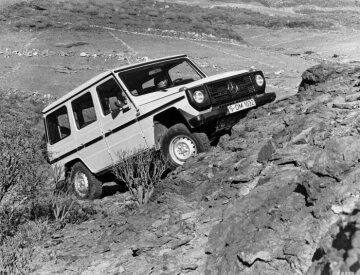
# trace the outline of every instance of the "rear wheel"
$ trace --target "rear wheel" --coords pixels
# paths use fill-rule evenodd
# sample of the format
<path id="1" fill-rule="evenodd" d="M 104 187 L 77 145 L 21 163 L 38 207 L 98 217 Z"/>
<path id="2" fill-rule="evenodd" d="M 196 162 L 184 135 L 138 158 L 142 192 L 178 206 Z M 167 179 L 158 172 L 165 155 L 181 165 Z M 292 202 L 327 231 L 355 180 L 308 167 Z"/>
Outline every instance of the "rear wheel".
<path id="1" fill-rule="evenodd" d="M 210 147 L 209 141 L 205 133 L 191 133 L 188 129 L 184 124 L 179 123 L 174 125 L 168 129 L 162 139 L 161 145 L 161 149 L 164 156 L 169 163 L 170 167 L 174 168 L 181 165 L 188 159 L 193 155 L 202 152 L 207 151 Z"/>
<path id="2" fill-rule="evenodd" d="M 71 183 L 74 191 L 76 195 L 79 199 L 97 199 L 101 197 L 102 193 L 102 184 L 89 170 L 85 165 L 80 162 L 76 162 L 72 168 L 70 176 Z"/>

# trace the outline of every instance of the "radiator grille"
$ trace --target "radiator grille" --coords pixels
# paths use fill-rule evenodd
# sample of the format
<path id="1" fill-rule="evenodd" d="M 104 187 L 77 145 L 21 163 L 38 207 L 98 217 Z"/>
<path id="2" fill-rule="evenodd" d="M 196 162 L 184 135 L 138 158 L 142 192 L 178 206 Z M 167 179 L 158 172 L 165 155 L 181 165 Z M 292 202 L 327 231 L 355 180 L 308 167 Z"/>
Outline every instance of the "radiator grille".
<path id="1" fill-rule="evenodd" d="M 241 98 L 245 98 L 250 96 L 255 93 L 255 89 L 252 83 L 251 75 L 246 75 L 244 76 L 237 76 L 233 78 L 212 83 L 208 84 L 207 86 L 211 99 L 213 107 L 218 106 L 224 103 L 231 102 Z"/>

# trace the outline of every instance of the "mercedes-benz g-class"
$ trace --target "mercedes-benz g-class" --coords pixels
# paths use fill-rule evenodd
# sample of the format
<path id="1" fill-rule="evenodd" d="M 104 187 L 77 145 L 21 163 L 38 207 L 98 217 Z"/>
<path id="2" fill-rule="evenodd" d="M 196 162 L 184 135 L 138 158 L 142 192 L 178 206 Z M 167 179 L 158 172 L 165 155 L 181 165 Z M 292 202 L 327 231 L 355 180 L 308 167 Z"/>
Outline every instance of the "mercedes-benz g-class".
<path id="1" fill-rule="evenodd" d="M 78 197 L 83 198 L 97 198 L 101 196 L 102 184 L 99 180 L 100 175 L 111 172 L 112 166 L 118 161 L 118 151 L 130 151 L 141 148 L 160 150 L 171 166 L 180 166 L 192 155 L 209 148 L 209 143 L 230 130 L 248 110 L 275 100 L 275 93 L 265 93 L 265 78 L 261 71 L 249 70 L 237 71 L 208 76 L 185 55 L 178 55 L 125 66 L 102 73 L 55 101 L 43 110 L 46 132 L 47 147 L 50 164 L 62 169 L 61 179 L 69 178 Z"/>

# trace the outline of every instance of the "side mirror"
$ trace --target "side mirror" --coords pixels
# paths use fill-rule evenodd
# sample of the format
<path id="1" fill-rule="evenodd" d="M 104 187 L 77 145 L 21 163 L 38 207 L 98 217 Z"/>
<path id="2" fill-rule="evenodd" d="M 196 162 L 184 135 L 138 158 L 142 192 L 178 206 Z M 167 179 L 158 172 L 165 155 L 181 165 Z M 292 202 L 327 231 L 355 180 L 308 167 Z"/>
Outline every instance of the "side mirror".
<path id="1" fill-rule="evenodd" d="M 120 103 L 117 103 L 116 101 L 115 106 L 118 108 L 112 109 L 111 108 L 111 112 L 112 118 L 116 118 L 119 114 L 121 112 L 125 113 L 126 112 L 130 110 L 131 109 L 130 105 L 126 104 L 124 105 Z"/>
<path id="2" fill-rule="evenodd" d="M 114 105 L 120 109 L 122 109 L 123 105 L 118 99 L 117 101 L 115 101 Z"/>
<path id="3" fill-rule="evenodd" d="M 123 105 L 121 109 L 123 113 L 129 111 L 131 109 L 130 105 L 126 104 L 124 105 Z"/>
<path id="4" fill-rule="evenodd" d="M 130 110 L 130 106 L 126 103 L 122 103 L 121 101 L 116 101 L 114 105 L 118 108 L 115 108 L 121 111 L 125 112 L 129 110 Z"/>

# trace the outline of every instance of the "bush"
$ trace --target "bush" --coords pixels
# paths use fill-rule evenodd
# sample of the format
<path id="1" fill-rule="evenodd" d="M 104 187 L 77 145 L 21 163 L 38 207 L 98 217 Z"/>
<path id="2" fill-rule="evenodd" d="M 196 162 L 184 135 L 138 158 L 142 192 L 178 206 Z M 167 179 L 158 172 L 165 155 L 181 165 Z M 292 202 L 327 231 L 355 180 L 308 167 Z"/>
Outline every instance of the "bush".
<path id="1" fill-rule="evenodd" d="M 51 230 L 47 221 L 31 221 L 24 224 L 19 227 L 15 235 L 5 240 L 0 247 L 0 266 L 1 274 L 22 274 L 26 275 L 30 273 L 30 269 L 31 261 L 39 242 L 41 242 L 47 234 L 49 234 Z"/>
<path id="2" fill-rule="evenodd" d="M 43 161 L 40 146 L 40 139 L 39 134 L 31 130 L 29 126 L 19 121 L 13 121 L 9 122 L 3 122 L 0 126 L 0 151 L 2 152 L 2 156 L 0 159 L 0 203 L 4 197 L 12 188 L 16 187 L 19 194 L 23 196 L 33 196 L 36 188 L 45 178 L 43 172 L 39 168 Z"/>
<path id="3" fill-rule="evenodd" d="M 0 149 L 2 156 L 0 159 L 0 270 L 8 274 L 29 274 L 28 266 L 32 253 L 32 244 L 34 236 L 31 232 L 31 228 L 27 223 L 29 218 L 34 215 L 34 207 L 39 190 L 45 181 L 45 171 L 40 168 L 43 163 L 41 152 L 39 149 L 40 141 L 39 133 L 31 129 L 31 125 L 26 121 L 22 120 L 18 112 L 17 116 L 2 116 L 2 120 L 0 124 Z"/>
<path id="4" fill-rule="evenodd" d="M 97 15 L 98 15 L 99 11 L 99 8 L 94 6 L 88 6 L 90 7 L 86 8 L 85 13 L 86 13 L 90 15 L 94 15 L 92 16 Z"/>
<path id="5" fill-rule="evenodd" d="M 154 186 L 161 178 L 164 173 L 167 169 L 167 163 L 160 152 L 155 152 L 152 150 L 135 150 L 133 151 L 123 151 L 118 153 L 119 161 L 116 165 L 113 166 L 113 172 L 117 179 L 125 183 L 138 205 L 146 204 L 149 200 L 154 190 Z"/>
<path id="6" fill-rule="evenodd" d="M 15 27 L 20 28 L 28 28 L 32 26 L 35 26 L 35 24 L 31 19 L 25 18 L 20 18 L 22 19 L 15 20 L 13 24 L 14 24 Z"/>
<path id="7" fill-rule="evenodd" d="M 26 98 L 23 93 L 7 95 L 0 90 L 0 138 L 0 149 L 1 153 L 0 164 L 0 274 L 29 274 L 29 265 L 37 243 L 45 238 L 50 232 L 61 228 L 68 223 L 79 223 L 86 220 L 95 213 L 93 206 L 79 203 L 75 197 L 65 192 L 55 193 L 52 185 L 58 185 L 58 171 L 53 172 L 45 162 L 44 158 L 41 138 L 43 133 L 36 129 L 42 114 L 38 112 L 37 103 Z"/>

